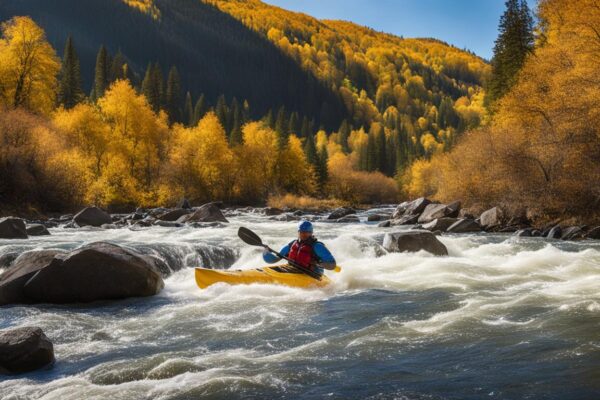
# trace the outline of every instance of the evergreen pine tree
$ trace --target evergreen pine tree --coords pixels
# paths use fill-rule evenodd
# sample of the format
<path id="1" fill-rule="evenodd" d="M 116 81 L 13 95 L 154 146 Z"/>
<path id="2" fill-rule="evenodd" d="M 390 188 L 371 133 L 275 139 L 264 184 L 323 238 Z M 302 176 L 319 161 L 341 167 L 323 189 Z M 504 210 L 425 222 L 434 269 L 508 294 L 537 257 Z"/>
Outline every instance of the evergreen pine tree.
<path id="1" fill-rule="evenodd" d="M 234 146 L 242 143 L 242 129 L 241 131 L 242 123 L 242 117 L 243 119 L 242 111 L 235 97 L 232 102 L 231 110 L 230 114 L 232 115 L 231 130 L 229 137 L 230 146 Z"/>
<path id="2" fill-rule="evenodd" d="M 224 94 L 223 94 L 218 97 L 217 102 L 215 108 L 215 112 L 220 122 L 224 128 L 226 132 L 227 133 L 228 133 L 227 126 L 227 119 L 228 109 L 226 101 Z"/>
<path id="3" fill-rule="evenodd" d="M 181 91 L 181 83 L 180 79 L 179 74 L 176 67 L 172 66 L 169 72 L 167 83 L 166 94 L 166 110 L 169 117 L 170 123 L 181 122 L 182 119 L 181 114 L 182 114 L 181 109 L 182 100 Z"/>
<path id="4" fill-rule="evenodd" d="M 326 146 L 322 146 L 319 150 L 317 155 L 318 161 L 316 169 L 319 189 L 323 190 L 328 179 L 328 166 L 327 168 L 328 160 L 328 154 Z"/>
<path id="5" fill-rule="evenodd" d="M 318 158 L 317 151 L 314 139 L 314 136 L 311 134 L 306 137 L 306 139 L 304 147 L 305 155 L 306 153 L 307 160 L 310 164 L 316 167 L 318 166 Z"/>
<path id="6" fill-rule="evenodd" d="M 204 115 L 206 111 L 205 100 L 204 94 L 201 94 L 196 103 L 194 107 L 192 126 L 196 126 L 200 120 Z"/>
<path id="7" fill-rule="evenodd" d="M 279 149 L 283 149 L 287 145 L 288 139 L 289 125 L 287 120 L 286 122 L 286 114 L 285 109 L 282 105 L 279 110 L 277 114 L 277 118 L 276 119 L 274 128 L 278 136 Z"/>
<path id="8" fill-rule="evenodd" d="M 515 81 L 518 73 L 523 65 L 528 54 L 532 52 L 534 47 L 533 20 L 529 9 L 526 0 L 506 0 L 506 9 L 500 20 L 499 27 L 499 35 L 495 43 L 494 54 L 492 61 L 492 75 L 490 79 L 486 93 L 486 103 L 490 105 L 507 93 Z"/>
<path id="9" fill-rule="evenodd" d="M 104 94 L 108 86 L 109 82 L 109 56 L 107 51 L 105 47 L 101 46 L 97 55 L 95 69 L 94 82 L 91 97 L 95 101 L 104 96 Z"/>
<path id="10" fill-rule="evenodd" d="M 185 97 L 184 110 L 184 123 L 188 126 L 192 126 L 193 124 L 194 112 L 192 98 L 191 94 L 188 90 Z"/>
<path id="11" fill-rule="evenodd" d="M 305 116 L 302 121 L 301 129 L 300 133 L 301 137 L 305 137 L 307 138 L 312 135 L 312 131 L 311 126 L 307 117 Z"/>
<path id="12" fill-rule="evenodd" d="M 340 127 L 338 131 L 339 139 L 339 143 L 342 147 L 342 151 L 346 154 L 350 154 L 350 147 L 349 149 L 348 139 L 350 135 L 350 127 L 347 121 L 343 120 Z"/>
<path id="13" fill-rule="evenodd" d="M 166 108 L 166 92 L 165 83 L 161 66 L 157 61 L 153 68 L 153 79 L 155 87 L 155 92 L 157 95 L 158 103 L 158 109 L 162 109 Z"/>
<path id="14" fill-rule="evenodd" d="M 378 160 L 378 154 L 377 150 L 375 133 L 372 129 L 368 135 L 367 149 L 366 152 L 366 170 L 370 172 L 375 171 L 379 165 Z"/>
<path id="15" fill-rule="evenodd" d="M 60 77 L 58 96 L 58 103 L 69 109 L 73 107 L 83 99 L 84 95 L 81 86 L 80 62 L 73 44 L 72 36 L 69 36 L 66 41 Z"/>
<path id="16" fill-rule="evenodd" d="M 149 64 L 146 71 L 144 78 L 142 82 L 142 92 L 153 110 L 158 113 L 161 107 L 161 97 L 162 75 L 163 74 L 159 72 L 157 75 L 156 66 L 160 71 L 160 67 Z"/>
<path id="17" fill-rule="evenodd" d="M 263 120 L 264 124 L 272 129 L 276 128 L 275 127 L 275 121 L 273 115 L 273 110 L 271 109 L 269 109 L 267 113 L 263 118 Z"/>
<path id="18" fill-rule="evenodd" d="M 290 115 L 288 127 L 288 135 L 290 134 L 294 134 L 298 136 L 300 135 L 300 130 L 301 128 L 298 113 L 294 111 Z"/>
<path id="19" fill-rule="evenodd" d="M 250 106 L 248 100 L 244 100 L 242 107 L 242 125 L 250 121 Z"/>
<path id="20" fill-rule="evenodd" d="M 119 50 L 114 57 L 110 66 L 109 79 L 109 84 L 117 80 L 124 79 L 128 79 L 128 74 L 126 60 L 123 54 Z"/>

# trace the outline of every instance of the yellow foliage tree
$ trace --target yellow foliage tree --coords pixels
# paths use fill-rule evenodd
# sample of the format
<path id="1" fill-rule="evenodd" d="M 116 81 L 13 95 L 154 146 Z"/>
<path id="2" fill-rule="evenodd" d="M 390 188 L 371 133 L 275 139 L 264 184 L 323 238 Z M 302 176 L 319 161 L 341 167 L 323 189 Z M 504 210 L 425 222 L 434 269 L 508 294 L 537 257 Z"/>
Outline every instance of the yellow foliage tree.
<path id="1" fill-rule="evenodd" d="M 278 178 L 279 184 L 284 191 L 294 194 L 307 195 L 313 194 L 316 189 L 316 182 L 315 171 L 311 164 L 307 161 L 306 156 L 303 150 L 302 143 L 295 135 L 291 135 L 289 139 L 286 147 L 279 157 L 279 161 L 277 166 Z"/>
<path id="2" fill-rule="evenodd" d="M 1 25 L 2 35 L 0 39 L 0 104 L 12 108 L 24 107 L 32 111 L 47 114 L 51 112 L 56 99 L 57 77 L 60 67 L 60 63 L 52 46 L 47 42 L 44 31 L 29 17 L 15 17 Z"/>

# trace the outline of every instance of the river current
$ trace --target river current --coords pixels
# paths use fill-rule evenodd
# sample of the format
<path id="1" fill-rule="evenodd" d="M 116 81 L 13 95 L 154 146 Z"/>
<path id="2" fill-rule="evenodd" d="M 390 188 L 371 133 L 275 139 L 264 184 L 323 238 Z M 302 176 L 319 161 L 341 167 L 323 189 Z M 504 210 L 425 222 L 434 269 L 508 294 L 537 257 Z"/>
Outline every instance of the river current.
<path id="1" fill-rule="evenodd" d="M 256 214 L 242 213 L 230 217 L 227 226 L 206 228 L 66 229 L 50 229 L 52 235 L 24 240 L 0 240 L 0 254 L 46 248 L 72 249 L 91 242 L 105 240 L 164 258 L 170 265 L 183 267 L 165 280 L 165 289 L 155 297 L 82 305 L 7 306 L 0 308 L 0 329 L 22 326 L 40 326 L 55 345 L 56 364 L 52 368 L 18 376 L 0 377 L 0 399 L 78 400 L 83 399 L 282 399 L 600 399 L 600 241 L 569 242 L 495 234 L 444 235 L 439 238 L 449 248 L 449 257 L 435 257 L 428 253 L 387 253 L 381 246 L 383 233 L 408 228 L 381 228 L 366 222 L 345 224 L 315 222 L 316 236 L 328 246 L 342 267 L 342 273 L 327 272 L 334 283 L 327 288 L 305 290 L 272 285 L 229 286 L 222 283 L 201 291 L 195 284 L 193 266 L 252 268 L 263 266 L 260 250 L 243 244 L 235 235 L 239 226 L 248 226 L 275 248 L 293 239 L 297 222 L 278 222 Z"/>

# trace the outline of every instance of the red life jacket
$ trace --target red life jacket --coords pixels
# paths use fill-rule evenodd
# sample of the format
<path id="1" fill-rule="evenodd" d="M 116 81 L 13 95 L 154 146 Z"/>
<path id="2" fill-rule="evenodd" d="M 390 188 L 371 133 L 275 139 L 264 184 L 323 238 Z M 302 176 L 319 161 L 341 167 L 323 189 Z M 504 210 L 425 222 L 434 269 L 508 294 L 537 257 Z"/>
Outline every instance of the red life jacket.
<path id="1" fill-rule="evenodd" d="M 296 240 L 291 244 L 288 256 L 289 259 L 304 267 L 308 269 L 312 269 L 313 265 L 317 260 L 316 256 L 313 249 L 313 245 L 317 240 L 312 238 L 307 241 L 303 242 Z"/>

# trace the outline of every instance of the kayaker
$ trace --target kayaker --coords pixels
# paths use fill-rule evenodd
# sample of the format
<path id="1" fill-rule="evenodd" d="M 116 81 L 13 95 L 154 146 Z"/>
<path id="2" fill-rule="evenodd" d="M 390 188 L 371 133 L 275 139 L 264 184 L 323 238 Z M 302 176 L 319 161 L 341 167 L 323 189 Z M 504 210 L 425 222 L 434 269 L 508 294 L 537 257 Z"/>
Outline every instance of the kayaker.
<path id="1" fill-rule="evenodd" d="M 324 269 L 333 270 L 336 266 L 336 262 L 333 256 L 323 243 L 317 240 L 313 235 L 313 225 L 308 221 L 301 221 L 298 226 L 298 238 L 283 247 L 280 251 L 281 255 L 287 257 L 301 266 L 322 274 Z M 268 263 L 275 263 L 282 259 L 265 250 L 263 253 L 263 260 Z"/>

